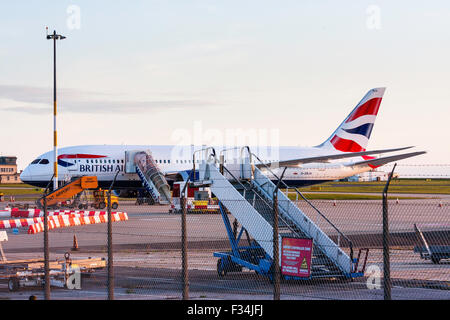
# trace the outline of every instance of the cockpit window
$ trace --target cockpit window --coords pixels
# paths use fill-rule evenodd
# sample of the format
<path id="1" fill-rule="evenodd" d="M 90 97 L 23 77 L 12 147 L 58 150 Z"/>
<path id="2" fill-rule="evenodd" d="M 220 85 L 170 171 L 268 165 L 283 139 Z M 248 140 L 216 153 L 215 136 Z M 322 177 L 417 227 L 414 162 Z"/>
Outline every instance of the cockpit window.
<path id="1" fill-rule="evenodd" d="M 47 159 L 43 159 L 38 163 L 41 164 L 49 164 L 49 160 Z"/>
<path id="2" fill-rule="evenodd" d="M 40 163 L 38 162 L 42 160 L 41 159 L 37 159 L 33 161 L 32 160 L 31 164 L 35 164 Z"/>

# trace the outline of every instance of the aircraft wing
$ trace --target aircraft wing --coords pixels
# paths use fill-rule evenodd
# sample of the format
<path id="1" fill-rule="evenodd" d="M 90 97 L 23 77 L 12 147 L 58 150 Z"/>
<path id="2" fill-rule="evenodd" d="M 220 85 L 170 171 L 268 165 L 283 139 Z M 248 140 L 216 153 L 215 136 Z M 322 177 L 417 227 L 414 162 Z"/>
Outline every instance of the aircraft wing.
<path id="1" fill-rule="evenodd" d="M 358 152 L 351 152 L 336 154 L 304 158 L 288 160 L 285 161 L 275 162 L 272 164 L 275 164 L 281 167 L 297 166 L 298 165 L 308 163 L 327 162 L 330 160 L 349 158 L 384 153 L 398 151 L 408 149 L 413 147 L 411 146 L 409 147 L 398 148 L 392 149 L 388 149 L 368 151 Z M 264 164 L 257 164 L 256 167 L 264 167 Z M 272 163 L 269 163 L 266 166 L 270 166 Z"/>
<path id="2" fill-rule="evenodd" d="M 427 153 L 425 151 L 421 151 L 419 152 L 415 152 L 397 155 L 394 156 L 384 157 L 368 160 L 357 162 L 352 164 L 352 166 L 356 166 L 369 165 L 376 167 L 381 166 L 390 162 L 400 160 L 411 157 Z"/>

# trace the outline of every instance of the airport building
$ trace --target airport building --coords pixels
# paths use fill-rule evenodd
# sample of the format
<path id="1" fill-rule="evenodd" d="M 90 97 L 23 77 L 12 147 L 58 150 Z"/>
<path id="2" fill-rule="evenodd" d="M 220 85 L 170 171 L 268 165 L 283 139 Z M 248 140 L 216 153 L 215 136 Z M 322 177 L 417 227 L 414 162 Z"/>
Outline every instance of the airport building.
<path id="1" fill-rule="evenodd" d="M 379 171 L 375 169 L 373 169 L 373 170 L 356 175 L 343 179 L 343 181 L 358 182 L 380 181 L 387 181 L 390 174 L 390 172 Z M 393 177 L 394 179 L 399 177 L 398 173 L 394 173 Z"/>
<path id="2" fill-rule="evenodd" d="M 20 177 L 20 173 L 17 172 L 17 157 L 11 156 L 0 156 L 0 183 L 2 184 L 13 183 L 21 183 Z"/>

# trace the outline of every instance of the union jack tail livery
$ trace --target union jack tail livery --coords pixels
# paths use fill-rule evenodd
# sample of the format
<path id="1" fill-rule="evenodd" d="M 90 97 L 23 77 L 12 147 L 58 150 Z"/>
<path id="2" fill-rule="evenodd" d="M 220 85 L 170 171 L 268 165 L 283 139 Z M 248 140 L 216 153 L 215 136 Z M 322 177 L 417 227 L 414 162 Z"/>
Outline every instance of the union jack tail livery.
<path id="1" fill-rule="evenodd" d="M 328 149 L 332 149 L 343 152 L 361 152 L 366 150 L 370 137 L 385 90 L 385 88 L 375 88 L 368 91 L 368 92 L 347 117 L 343 122 L 326 141 L 319 146 Z"/>

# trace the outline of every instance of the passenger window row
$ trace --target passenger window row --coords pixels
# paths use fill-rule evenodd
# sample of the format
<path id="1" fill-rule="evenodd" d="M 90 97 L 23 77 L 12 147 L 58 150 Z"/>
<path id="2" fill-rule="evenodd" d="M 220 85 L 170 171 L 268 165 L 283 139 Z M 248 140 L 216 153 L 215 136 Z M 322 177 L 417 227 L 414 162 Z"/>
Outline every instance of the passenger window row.
<path id="1" fill-rule="evenodd" d="M 95 159 L 88 159 L 87 158 L 86 163 L 93 163 L 110 164 L 117 164 L 124 163 L 124 160 L 114 159 Z M 78 163 L 82 162 L 82 160 L 75 160 L 76 163 Z"/>
<path id="2" fill-rule="evenodd" d="M 116 164 L 124 163 L 124 160 L 114 159 L 87 159 L 86 158 L 85 163 Z M 33 161 L 32 160 L 31 164 L 48 164 L 50 163 L 48 159 L 37 159 Z M 178 164 L 182 164 L 193 163 L 193 161 L 191 160 L 176 160 L 177 165 Z M 170 164 L 170 160 L 162 160 L 158 159 L 160 160 L 155 160 L 156 163 L 165 164 Z M 262 162 L 268 163 L 276 161 L 274 160 L 266 160 Z M 83 161 L 81 160 L 77 159 L 73 161 L 76 163 L 80 163 Z M 196 164 L 200 162 L 200 160 L 196 160 Z M 226 159 L 225 162 L 226 164 Z"/>

